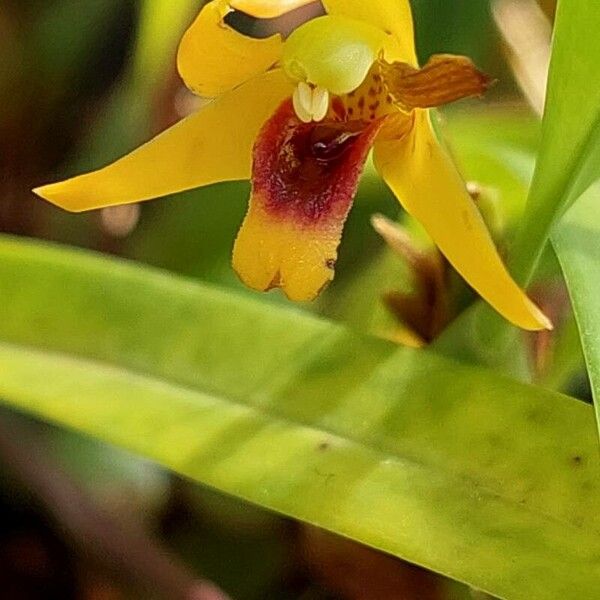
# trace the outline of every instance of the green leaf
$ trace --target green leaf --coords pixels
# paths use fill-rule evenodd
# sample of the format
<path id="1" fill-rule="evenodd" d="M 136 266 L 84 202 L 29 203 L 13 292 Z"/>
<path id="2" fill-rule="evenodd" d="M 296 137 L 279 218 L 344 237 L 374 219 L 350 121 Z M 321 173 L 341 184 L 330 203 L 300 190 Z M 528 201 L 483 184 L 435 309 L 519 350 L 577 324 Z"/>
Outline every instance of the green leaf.
<path id="1" fill-rule="evenodd" d="M 192 479 L 273 510 L 331 530 L 508 599 L 594 598 L 600 585 L 600 521 L 597 510 L 600 499 L 600 471 L 592 408 L 569 398 L 522 385 L 479 368 L 462 365 L 434 354 L 403 349 L 292 309 L 278 307 L 121 262 L 2 237 L 0 241 L 0 287 L 3 299 L 0 326 L 0 396 L 11 406 L 141 454 Z"/>
<path id="2" fill-rule="evenodd" d="M 595 3 L 561 0 L 558 4 L 554 33 L 553 50 L 540 150 L 526 213 L 514 251 L 516 276 L 526 283 L 531 277 L 555 222 L 565 211 L 599 176 L 598 162 L 600 157 L 600 48 L 597 35 L 600 30 L 600 11 Z"/>
<path id="3" fill-rule="evenodd" d="M 597 183 L 578 199 L 553 232 L 552 239 L 555 250 L 560 262 L 571 297 L 576 317 L 594 395 L 598 420 L 600 424 L 600 316 L 598 292 L 600 288 L 600 223 L 598 219 L 600 212 L 600 184 Z"/>
<path id="4" fill-rule="evenodd" d="M 563 0 L 559 5 L 556 21 L 552 61 L 540 154 L 521 237 L 517 242 L 517 271 L 527 279 L 531 274 L 546 238 L 554 225 L 552 239 L 571 294 L 590 376 L 595 393 L 597 410 L 600 390 L 599 313 L 597 295 L 600 272 L 598 265 L 600 250 L 597 221 L 600 197 L 598 186 L 590 188 L 600 177 L 600 44 L 598 38 L 600 11 L 590 3 L 574 3 Z M 558 221 L 567 209 L 567 215 Z"/>

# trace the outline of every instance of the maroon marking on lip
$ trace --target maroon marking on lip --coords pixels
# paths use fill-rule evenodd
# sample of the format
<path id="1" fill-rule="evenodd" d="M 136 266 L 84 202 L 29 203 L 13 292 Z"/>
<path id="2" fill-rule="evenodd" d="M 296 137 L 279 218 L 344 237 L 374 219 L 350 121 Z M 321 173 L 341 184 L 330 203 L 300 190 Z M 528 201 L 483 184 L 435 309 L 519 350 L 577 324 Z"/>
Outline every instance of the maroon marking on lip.
<path id="1" fill-rule="evenodd" d="M 317 226 L 340 220 L 344 222 L 350 209 L 366 159 L 384 120 L 380 119 L 371 123 L 356 121 L 342 123 L 334 121 L 306 124 L 301 122 L 295 114 L 291 101 L 287 100 L 264 126 L 258 137 L 254 150 L 253 185 L 255 195 L 261 198 L 264 208 L 268 213 L 281 219 L 291 220 L 301 226 Z"/>
<path id="2" fill-rule="evenodd" d="M 332 109 L 334 113 L 339 120 L 346 121 L 348 113 L 345 106 L 342 100 L 338 97 L 334 97 L 332 101 Z M 352 109 L 350 109 L 350 115 L 353 113 Z"/>

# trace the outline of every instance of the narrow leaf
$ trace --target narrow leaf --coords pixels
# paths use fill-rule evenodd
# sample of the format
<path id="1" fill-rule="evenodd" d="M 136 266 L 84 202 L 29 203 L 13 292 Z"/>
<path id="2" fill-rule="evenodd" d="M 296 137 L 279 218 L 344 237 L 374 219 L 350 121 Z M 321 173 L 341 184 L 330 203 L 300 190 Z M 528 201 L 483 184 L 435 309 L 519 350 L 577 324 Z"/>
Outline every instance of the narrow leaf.
<path id="1" fill-rule="evenodd" d="M 515 267 L 517 275 L 526 281 L 530 278 L 550 233 L 551 227 L 564 212 L 599 176 L 598 161 L 600 155 L 600 45 L 597 40 L 600 27 L 600 12 L 594 3 L 559 0 L 556 18 L 551 63 L 541 145 L 527 209 L 520 235 L 515 247 Z"/>
<path id="2" fill-rule="evenodd" d="M 600 288 L 600 184 L 597 183 L 581 196 L 553 232 L 552 241 L 559 260 L 570 292 L 594 394 L 598 419 L 600 424 L 600 303 L 598 295 Z"/>

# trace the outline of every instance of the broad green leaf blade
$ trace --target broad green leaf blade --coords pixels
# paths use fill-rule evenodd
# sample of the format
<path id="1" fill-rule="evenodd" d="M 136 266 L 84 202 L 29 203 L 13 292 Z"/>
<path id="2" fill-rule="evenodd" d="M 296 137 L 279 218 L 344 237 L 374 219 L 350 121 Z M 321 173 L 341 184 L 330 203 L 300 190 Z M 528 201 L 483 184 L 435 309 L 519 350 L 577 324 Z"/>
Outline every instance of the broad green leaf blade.
<path id="1" fill-rule="evenodd" d="M 540 151 L 523 226 L 515 250 L 515 268 L 518 276 L 526 281 L 530 278 L 550 233 L 551 227 L 564 212 L 599 176 L 598 161 L 600 157 L 600 48 L 597 35 L 600 30 L 600 12 L 596 3 L 559 0 L 556 16 L 551 64 Z"/>
<path id="2" fill-rule="evenodd" d="M 592 409 L 571 399 L 515 383 L 482 369 L 462 365 L 433 354 L 404 350 L 292 309 L 283 309 L 131 265 L 74 252 L 3 238 L 0 242 L 0 395 L 9 405 L 139 453 L 193 479 L 274 510 L 343 534 L 508 599 L 594 598 L 600 586 L 600 520 L 596 511 L 600 497 L 600 472 Z"/>
<path id="3" fill-rule="evenodd" d="M 596 184 L 580 197 L 554 230 L 552 237 L 553 244 L 561 265 L 570 294 L 578 325 L 596 405 L 597 416 L 600 424 L 600 246 L 600 183 Z"/>

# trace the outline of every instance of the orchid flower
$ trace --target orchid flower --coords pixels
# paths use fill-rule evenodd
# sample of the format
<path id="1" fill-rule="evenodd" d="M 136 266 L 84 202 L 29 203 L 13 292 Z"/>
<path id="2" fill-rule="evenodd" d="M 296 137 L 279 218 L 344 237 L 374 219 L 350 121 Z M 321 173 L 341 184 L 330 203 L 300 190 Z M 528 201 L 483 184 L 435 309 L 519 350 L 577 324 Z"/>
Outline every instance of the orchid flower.
<path id="1" fill-rule="evenodd" d="M 206 4 L 179 44 L 178 69 L 191 91 L 214 100 L 146 144 L 103 169 L 34 190 L 40 196 L 65 209 L 79 211 L 142 201 L 218 182 L 251 179 L 252 191 L 249 208 L 233 250 L 233 265 L 241 280 L 258 291 L 281 288 L 292 301 L 312 301 L 333 278 L 344 223 L 353 203 L 361 173 L 372 147 L 376 168 L 408 213 L 419 221 L 455 269 L 492 306 L 508 320 L 529 331 L 552 327 L 549 321 L 511 278 L 458 172 L 433 131 L 430 114 L 432 108 L 467 97 L 482 95 L 490 82 L 466 57 L 436 55 L 421 69 L 417 64 L 411 11 L 408 0 L 322 0 L 325 13 L 300 25 L 285 39 L 279 34 L 260 40 L 246 36 L 229 26 L 227 16 L 235 10 L 260 19 L 277 17 L 307 4 L 310 0 L 214 0 Z"/>

